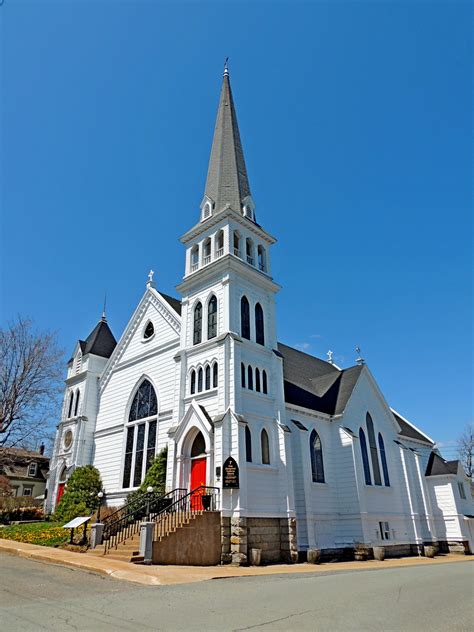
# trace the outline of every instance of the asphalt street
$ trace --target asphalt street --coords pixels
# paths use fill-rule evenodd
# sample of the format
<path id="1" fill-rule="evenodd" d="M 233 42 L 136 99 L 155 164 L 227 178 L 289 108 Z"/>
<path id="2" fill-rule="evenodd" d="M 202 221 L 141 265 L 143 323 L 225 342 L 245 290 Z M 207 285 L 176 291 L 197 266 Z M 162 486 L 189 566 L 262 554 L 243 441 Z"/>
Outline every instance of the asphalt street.
<path id="1" fill-rule="evenodd" d="M 168 586 L 146 587 L 102 577 L 82 571 L 50 565 L 0 553 L 0 630 L 9 632 L 47 630 L 63 631 L 156 630 L 328 630 L 333 631 L 346 630 L 401 630 L 405 631 L 474 630 L 474 563 L 463 563 L 369 571 L 341 571 L 330 574 L 303 574 L 217 579 L 199 583 Z"/>

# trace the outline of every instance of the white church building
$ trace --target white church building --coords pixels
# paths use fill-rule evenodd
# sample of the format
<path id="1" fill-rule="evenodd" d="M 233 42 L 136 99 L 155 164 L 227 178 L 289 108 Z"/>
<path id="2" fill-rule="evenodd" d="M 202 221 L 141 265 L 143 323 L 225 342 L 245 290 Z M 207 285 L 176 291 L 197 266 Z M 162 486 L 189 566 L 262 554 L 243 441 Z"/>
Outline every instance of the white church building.
<path id="1" fill-rule="evenodd" d="M 204 195 L 197 223 L 180 238 L 185 250 L 184 276 L 177 289 L 181 298 L 171 298 L 157 289 L 151 272 L 143 296 L 117 343 L 104 315 L 85 341 L 79 340 L 68 364 L 63 410 L 58 426 L 48 483 L 47 509 L 53 511 L 74 468 L 91 463 L 100 470 L 108 505 L 123 506 L 129 493 L 140 485 L 155 454 L 168 446 L 167 489 L 192 490 L 203 485 L 218 488 L 222 562 L 247 563 L 250 548 L 261 548 L 264 561 L 304 559 L 306 550 L 316 548 L 331 556 L 343 555 L 358 543 L 386 547 L 387 554 L 419 553 L 424 544 L 436 543 L 444 549 L 458 547 L 474 552 L 474 511 L 470 482 L 457 461 L 444 461 L 429 436 L 390 407 L 367 365 L 359 358 L 355 366 L 342 368 L 278 342 L 274 299 L 280 288 L 272 276 L 271 261 L 274 238 L 258 223 L 249 184 L 227 67 L 224 73 Z M 238 487 L 226 488 L 224 466 L 230 456 L 238 467 Z"/>

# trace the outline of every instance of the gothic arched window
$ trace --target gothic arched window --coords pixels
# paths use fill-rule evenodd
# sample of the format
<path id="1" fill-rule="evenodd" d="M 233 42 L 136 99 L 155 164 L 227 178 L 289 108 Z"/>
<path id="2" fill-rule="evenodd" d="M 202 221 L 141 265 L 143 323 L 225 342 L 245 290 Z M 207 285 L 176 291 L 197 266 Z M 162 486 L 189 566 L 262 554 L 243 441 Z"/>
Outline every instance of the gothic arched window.
<path id="1" fill-rule="evenodd" d="M 387 463 L 386 459 L 386 455 L 384 443 L 382 435 L 379 432 L 378 437 L 378 441 L 383 473 L 385 486 L 390 486 L 390 483 Z"/>
<path id="2" fill-rule="evenodd" d="M 261 391 L 260 372 L 258 368 L 256 368 L 255 371 L 255 389 L 258 393 L 259 392 Z"/>
<path id="3" fill-rule="evenodd" d="M 245 439 L 246 457 L 246 461 L 248 462 L 252 462 L 252 450 L 251 437 L 251 433 L 249 428 L 246 424 L 245 429 Z"/>
<path id="4" fill-rule="evenodd" d="M 325 482 L 324 471 L 322 447 L 320 438 L 318 433 L 313 429 L 310 436 L 310 450 L 312 474 L 312 478 L 313 482 L 323 483 Z"/>
<path id="5" fill-rule="evenodd" d="M 360 446 L 364 472 L 365 482 L 368 486 L 372 484 L 371 480 L 371 476 L 368 455 L 365 434 L 362 428 L 360 428 L 359 433 Z"/>
<path id="6" fill-rule="evenodd" d="M 263 310 L 260 304 L 261 303 L 257 303 L 255 307 L 255 323 L 256 343 L 263 345 L 265 344 L 264 339 L 264 317 Z"/>
<path id="7" fill-rule="evenodd" d="M 74 416 L 76 416 L 78 415 L 80 396 L 80 391 L 78 390 L 77 389 L 76 393 L 74 411 Z"/>
<path id="8" fill-rule="evenodd" d="M 150 321 L 149 321 L 146 326 L 144 331 L 143 338 L 146 339 L 150 339 L 154 334 L 154 326 L 152 322 Z"/>
<path id="9" fill-rule="evenodd" d="M 196 389 L 196 373 L 194 369 L 191 371 L 190 380 L 190 393 L 193 394 L 195 393 Z"/>
<path id="10" fill-rule="evenodd" d="M 249 390 L 253 390 L 253 371 L 251 366 L 249 364 L 247 374 L 247 386 Z"/>
<path id="11" fill-rule="evenodd" d="M 208 329 L 207 338 L 211 339 L 217 336 L 217 298 L 214 296 L 212 296 L 208 304 Z"/>
<path id="12" fill-rule="evenodd" d="M 205 390 L 210 390 L 211 386 L 211 369 L 209 365 L 207 365 L 205 369 Z"/>
<path id="13" fill-rule="evenodd" d="M 217 388 L 218 386 L 218 364 L 216 361 L 213 366 L 213 388 Z"/>
<path id="14" fill-rule="evenodd" d="M 378 456 L 376 441 L 375 436 L 373 420 L 368 412 L 366 418 L 366 423 L 368 435 L 370 452 L 372 465 L 372 469 L 374 478 L 375 485 L 382 485 Z"/>
<path id="15" fill-rule="evenodd" d="M 262 464 L 270 464 L 270 459 L 269 440 L 267 431 L 264 428 L 261 433 L 261 450 Z"/>
<path id="16" fill-rule="evenodd" d="M 142 483 L 143 479 L 155 456 L 158 406 L 155 390 L 149 380 L 145 379 L 140 384 L 135 394 L 130 408 L 128 421 L 133 424 L 128 426 L 127 431 L 124 462 L 123 483 L 123 488 L 137 487 Z"/>
<path id="17" fill-rule="evenodd" d="M 241 384 L 242 388 L 245 388 L 246 386 L 246 369 L 244 363 L 241 363 Z"/>
<path id="18" fill-rule="evenodd" d="M 69 418 L 72 417 L 73 406 L 74 396 L 73 392 L 71 391 L 69 398 L 68 413 L 67 417 Z"/>
<path id="19" fill-rule="evenodd" d="M 198 373 L 198 384 L 197 389 L 198 393 L 202 392 L 203 388 L 203 369 L 201 368 L 199 368 Z"/>
<path id="20" fill-rule="evenodd" d="M 194 315 L 193 340 L 193 344 L 199 344 L 202 339 L 202 305 L 199 301 L 194 308 Z"/>
<path id="21" fill-rule="evenodd" d="M 241 334 L 243 338 L 250 340 L 250 316 L 249 301 L 244 295 L 241 300 Z"/>
<path id="22" fill-rule="evenodd" d="M 264 395 L 268 393 L 267 374 L 265 370 L 263 370 L 262 373 L 263 391 Z"/>

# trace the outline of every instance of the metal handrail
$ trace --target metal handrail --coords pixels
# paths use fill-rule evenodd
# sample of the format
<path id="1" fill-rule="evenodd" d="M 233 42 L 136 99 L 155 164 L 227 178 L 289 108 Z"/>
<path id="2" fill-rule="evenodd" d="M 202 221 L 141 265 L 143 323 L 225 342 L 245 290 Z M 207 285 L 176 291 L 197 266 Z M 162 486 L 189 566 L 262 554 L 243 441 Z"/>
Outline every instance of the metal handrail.
<path id="1" fill-rule="evenodd" d="M 138 532 L 142 521 L 153 521 L 154 518 L 186 494 L 187 490 L 182 488 L 178 488 L 161 495 L 150 493 L 144 494 L 142 498 L 135 499 L 112 514 L 104 521 L 103 540 L 105 553 L 112 547 L 116 547 L 122 542 Z"/>
<path id="2" fill-rule="evenodd" d="M 190 519 L 193 514 L 202 513 L 205 511 L 216 511 L 219 507 L 219 499 L 220 489 L 216 487 L 205 486 L 201 485 L 179 498 L 163 511 L 155 516 L 154 541 L 167 535 L 172 531 L 180 527 Z"/>

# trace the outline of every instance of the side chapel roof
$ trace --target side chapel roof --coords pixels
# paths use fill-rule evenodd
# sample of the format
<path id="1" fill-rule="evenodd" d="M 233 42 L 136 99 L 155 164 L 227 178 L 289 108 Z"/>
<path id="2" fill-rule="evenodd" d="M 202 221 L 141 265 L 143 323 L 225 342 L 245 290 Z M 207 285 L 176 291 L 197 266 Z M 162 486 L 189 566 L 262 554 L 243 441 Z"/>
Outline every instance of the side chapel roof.
<path id="1" fill-rule="evenodd" d="M 457 474 L 459 461 L 458 460 L 446 461 L 440 456 L 434 452 L 431 452 L 428 462 L 425 474 L 427 476 Z"/>

